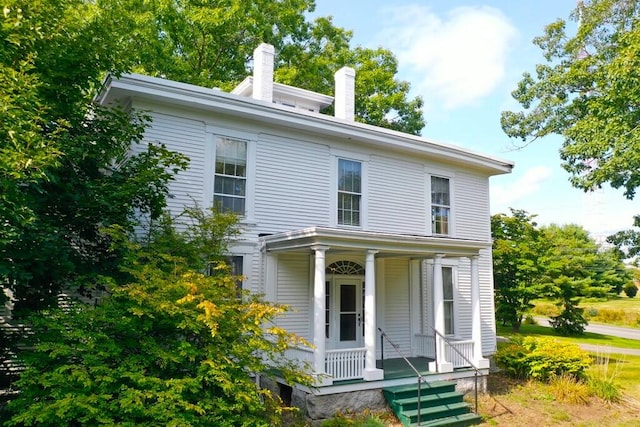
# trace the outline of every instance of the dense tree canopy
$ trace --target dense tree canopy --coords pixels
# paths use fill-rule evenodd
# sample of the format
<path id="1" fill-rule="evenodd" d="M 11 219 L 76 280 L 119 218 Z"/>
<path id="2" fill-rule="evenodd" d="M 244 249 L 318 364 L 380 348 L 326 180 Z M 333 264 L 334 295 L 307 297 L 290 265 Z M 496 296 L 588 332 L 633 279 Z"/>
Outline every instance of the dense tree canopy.
<path id="1" fill-rule="evenodd" d="M 517 331 L 535 299 L 547 297 L 556 300 L 560 313 L 552 319 L 554 327 L 564 333 L 581 333 L 585 322 L 579 303 L 581 297 L 605 297 L 609 295 L 618 295 L 626 284 L 632 280 L 632 274 L 625 268 L 617 251 L 601 249 L 584 228 L 574 224 L 539 226 L 534 222 L 535 215 L 531 215 L 524 211 L 511 209 L 511 216 L 501 214 L 493 215 L 491 220 L 493 241 L 494 279 L 497 320 L 510 324 Z"/>
<path id="2" fill-rule="evenodd" d="M 525 110 L 517 112 L 503 112 L 502 127 L 508 135 L 527 141 L 552 134 L 562 135 L 564 142 L 560 152 L 564 168 L 571 173 L 573 186 L 587 190 L 609 183 L 615 188 L 622 188 L 626 197 L 633 198 L 640 181 L 640 74 L 640 2 L 633 0 L 586 0 L 579 3 L 572 17 L 578 24 L 575 34 L 569 34 L 567 22 L 561 19 L 547 26 L 544 34 L 533 41 L 542 51 L 547 62 L 537 65 L 535 74 L 525 73 L 513 95 Z"/>

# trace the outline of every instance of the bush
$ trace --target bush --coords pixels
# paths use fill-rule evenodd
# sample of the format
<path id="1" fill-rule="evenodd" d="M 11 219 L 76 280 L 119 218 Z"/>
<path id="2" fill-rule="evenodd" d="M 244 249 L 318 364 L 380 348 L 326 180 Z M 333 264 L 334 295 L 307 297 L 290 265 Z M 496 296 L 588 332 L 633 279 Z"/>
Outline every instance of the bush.
<path id="1" fill-rule="evenodd" d="M 636 283 L 628 283 L 623 289 L 626 295 L 630 298 L 632 298 L 636 296 L 638 292 L 638 287 L 634 284 Z"/>
<path id="2" fill-rule="evenodd" d="M 553 377 L 564 375 L 569 375 L 577 379 L 584 378 L 586 369 L 590 366 L 591 362 L 587 352 L 580 349 L 576 344 L 564 343 L 552 338 L 525 337 L 524 339 L 512 341 L 498 350 L 495 356 L 496 363 L 507 372 L 510 376 L 521 379 L 526 379 L 530 378 L 543 381 L 547 381 Z"/>
<path id="3" fill-rule="evenodd" d="M 579 404 L 586 405 L 591 395 L 590 387 L 585 382 L 578 380 L 572 376 L 567 374 L 563 374 L 558 376 L 554 376 L 550 379 L 549 388 L 550 393 L 554 396 L 556 401 L 572 404 Z"/>

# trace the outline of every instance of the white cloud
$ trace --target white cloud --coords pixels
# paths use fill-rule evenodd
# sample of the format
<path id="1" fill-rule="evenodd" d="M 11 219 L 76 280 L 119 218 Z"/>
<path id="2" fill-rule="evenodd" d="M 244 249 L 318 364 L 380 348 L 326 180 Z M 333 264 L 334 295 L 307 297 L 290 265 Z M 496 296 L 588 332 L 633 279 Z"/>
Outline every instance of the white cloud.
<path id="1" fill-rule="evenodd" d="M 523 175 L 505 185 L 491 185 L 491 201 L 494 213 L 502 213 L 509 214 L 508 209 L 510 207 L 517 208 L 518 202 L 527 198 L 539 191 L 544 183 L 548 181 L 552 175 L 552 169 L 546 166 L 535 166 L 525 171 Z"/>
<path id="2" fill-rule="evenodd" d="M 391 16 L 382 32 L 385 46 L 389 47 L 397 56 L 403 74 L 409 74 L 413 89 L 423 96 L 427 105 L 451 110 L 455 108 L 472 104 L 479 99 L 489 94 L 501 81 L 505 74 L 505 63 L 509 45 L 517 35 L 517 31 L 504 14 L 497 9 L 485 6 L 475 7 L 458 7 L 441 16 L 434 13 L 427 6 L 411 5 L 390 10 Z"/>

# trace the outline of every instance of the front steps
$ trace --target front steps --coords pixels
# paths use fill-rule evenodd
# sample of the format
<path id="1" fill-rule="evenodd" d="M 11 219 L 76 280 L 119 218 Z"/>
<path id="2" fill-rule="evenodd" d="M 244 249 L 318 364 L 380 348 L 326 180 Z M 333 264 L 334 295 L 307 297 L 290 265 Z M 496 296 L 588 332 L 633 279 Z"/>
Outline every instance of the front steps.
<path id="1" fill-rule="evenodd" d="M 417 383 L 407 385 L 387 387 L 383 389 L 384 396 L 403 426 L 407 427 L 419 425 L 423 427 L 448 426 L 470 426 L 481 422 L 481 417 L 471 412 L 468 404 L 463 401 L 463 395 L 455 391 L 456 383 L 445 381 L 435 381 L 421 384 L 420 403 L 420 424 L 418 424 L 418 387 Z"/>

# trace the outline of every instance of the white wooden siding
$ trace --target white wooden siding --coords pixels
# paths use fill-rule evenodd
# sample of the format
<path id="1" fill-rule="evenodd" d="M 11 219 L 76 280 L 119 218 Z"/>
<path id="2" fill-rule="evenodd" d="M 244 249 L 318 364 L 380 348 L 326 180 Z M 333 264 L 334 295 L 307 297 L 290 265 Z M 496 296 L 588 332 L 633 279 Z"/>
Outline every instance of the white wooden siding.
<path id="1" fill-rule="evenodd" d="M 425 205 L 424 200 L 426 193 L 424 168 L 422 164 L 400 159 L 378 156 L 371 156 L 369 168 L 368 187 L 368 225 L 370 230 L 397 233 L 425 234 L 427 218 L 425 211 Z"/>
<path id="2" fill-rule="evenodd" d="M 488 178 L 464 171 L 457 171 L 454 182 L 455 188 L 454 192 L 455 198 L 453 205 L 456 237 L 460 238 L 486 240 L 490 240 L 490 218 Z"/>
<path id="3" fill-rule="evenodd" d="M 313 317 L 309 310 L 310 293 L 309 276 L 310 278 L 309 263 L 309 256 L 304 254 L 279 255 L 277 265 L 277 287 L 276 294 L 278 303 L 289 306 L 289 310 L 281 317 L 277 320 L 277 324 L 289 331 L 309 340 L 310 321 Z"/>
<path id="4" fill-rule="evenodd" d="M 400 346 L 400 350 L 405 354 L 410 354 L 411 344 L 410 310 L 409 277 L 409 259 L 385 259 L 385 298 L 381 303 L 385 304 L 385 322 L 384 329 L 390 339 L 396 344 Z M 386 341 L 384 350 L 385 358 L 395 358 L 399 356 Z"/>
<path id="5" fill-rule="evenodd" d="M 483 339 L 482 346 L 483 354 L 493 354 L 496 349 L 496 342 L 494 304 L 493 271 L 492 267 L 491 250 L 487 249 L 480 252 L 480 256 L 478 261 L 480 290 L 480 305 L 482 328 L 482 335 Z"/>
<path id="6" fill-rule="evenodd" d="M 170 197 L 166 200 L 168 207 L 174 216 L 182 212 L 185 207 L 193 206 L 196 201 L 201 207 L 205 207 L 203 203 L 204 197 L 203 190 L 205 178 L 212 172 L 205 169 L 205 124 L 200 121 L 155 112 L 151 115 L 153 120 L 151 125 L 145 134 L 145 143 L 157 144 L 162 143 L 170 150 L 182 153 L 189 158 L 189 165 L 187 170 L 179 172 L 169 186 Z M 137 148 L 137 150 L 146 150 L 146 146 Z"/>
<path id="7" fill-rule="evenodd" d="M 256 164 L 256 184 L 255 217 L 260 229 L 269 233 L 288 231 L 313 226 L 329 226 L 330 186 L 330 175 L 331 171 L 329 150 L 327 146 L 265 135 L 260 135 L 257 145 Z"/>

